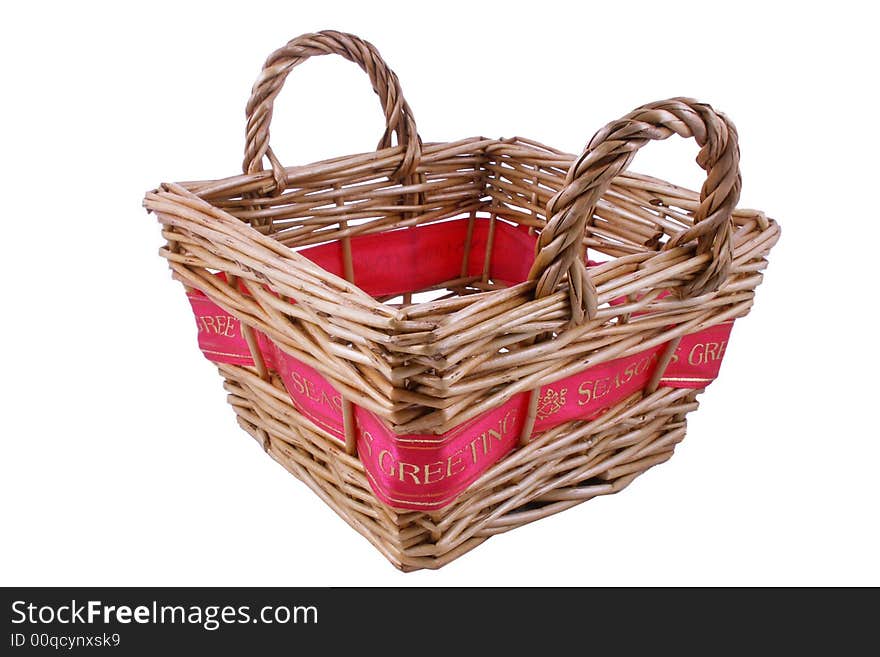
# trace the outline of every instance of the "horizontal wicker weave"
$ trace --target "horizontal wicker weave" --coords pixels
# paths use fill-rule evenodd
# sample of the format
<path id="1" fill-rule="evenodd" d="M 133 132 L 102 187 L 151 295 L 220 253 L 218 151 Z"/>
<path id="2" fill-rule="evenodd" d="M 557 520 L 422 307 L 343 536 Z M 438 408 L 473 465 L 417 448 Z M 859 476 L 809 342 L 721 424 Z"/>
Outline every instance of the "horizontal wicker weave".
<path id="1" fill-rule="evenodd" d="M 646 105 L 599 130 L 578 158 L 527 139 L 470 138 L 448 143 L 422 143 L 397 79 L 371 45 L 351 35 L 331 31 L 301 36 L 269 56 L 248 103 L 244 174 L 220 180 L 165 184 L 147 194 L 145 204 L 160 220 L 167 245 L 161 250 L 176 278 L 240 319 L 251 344 L 254 329 L 264 334 L 286 352 L 319 372 L 343 396 L 347 430 L 345 446 L 297 411 L 278 376 L 255 355 L 256 366 L 218 365 L 240 425 L 400 569 L 438 568 L 492 536 L 590 499 L 620 490 L 647 469 L 668 459 L 685 432 L 685 415 L 696 408 L 698 390 L 657 387 L 664 361 L 647 387 L 592 420 L 568 422 L 536 436 L 490 468 L 450 505 L 431 513 L 393 509 L 376 499 L 357 455 L 350 419 L 352 404 L 372 412 L 397 434 L 441 434 L 511 399 L 587 367 L 675 340 L 683 335 L 748 314 L 769 251 L 779 237 L 779 226 L 760 212 L 736 208 L 740 190 L 738 135 L 728 119 L 707 105 L 681 97 Z M 283 167 L 268 145 L 273 103 L 290 71 L 309 57 L 333 53 L 355 62 L 367 73 L 385 112 L 387 128 L 376 151 L 295 167 Z M 360 288 L 349 252 L 352 238 L 455 219 L 468 220 L 460 276 L 413 288 L 394 298 L 375 298 Z M 675 135 L 694 138 L 707 179 L 699 194 L 625 170 L 641 145 Z M 509 284 L 489 275 L 496 226 L 524 226 L 537 236 L 537 253 L 525 280 Z M 296 252 L 304 247 L 336 241 L 342 244 L 345 270 L 336 276 Z M 472 226 L 488 221 L 488 237 L 481 253 L 471 254 Z M 586 268 L 585 248 L 608 261 Z M 474 276 L 466 266 L 472 255 L 485 264 Z M 527 423 L 534 420 L 538 397 L 532 393 Z"/>

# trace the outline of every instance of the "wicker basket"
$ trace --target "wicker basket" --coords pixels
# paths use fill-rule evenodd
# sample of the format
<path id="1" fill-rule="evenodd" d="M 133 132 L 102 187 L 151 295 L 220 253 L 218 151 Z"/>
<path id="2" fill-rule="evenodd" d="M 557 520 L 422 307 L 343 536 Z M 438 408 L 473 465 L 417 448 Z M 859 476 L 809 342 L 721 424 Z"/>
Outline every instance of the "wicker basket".
<path id="1" fill-rule="evenodd" d="M 697 408 L 696 397 L 715 375 L 734 319 L 747 314 L 780 228 L 761 212 L 736 209 L 740 188 L 738 138 L 731 121 L 708 106 L 682 97 L 646 105 L 599 130 L 578 158 L 526 139 L 471 138 L 449 143 L 422 143 L 396 77 L 371 44 L 349 34 L 330 31 L 298 37 L 269 57 L 248 102 L 244 175 L 217 180 L 162 185 L 146 195 L 145 204 L 159 219 L 167 245 L 160 251 L 186 289 L 198 321 L 200 346 L 219 369 L 239 423 L 270 455 L 301 480 L 400 569 L 439 568 L 490 537 L 604 494 L 618 492 L 647 469 L 668 459 L 685 433 L 685 414 Z M 273 102 L 291 70 L 311 56 L 333 53 L 356 63 L 367 73 L 382 103 L 388 127 L 376 151 L 295 167 L 283 167 L 268 146 Z M 707 179 L 699 195 L 650 177 L 624 172 L 642 144 L 674 134 L 695 138 Z"/>

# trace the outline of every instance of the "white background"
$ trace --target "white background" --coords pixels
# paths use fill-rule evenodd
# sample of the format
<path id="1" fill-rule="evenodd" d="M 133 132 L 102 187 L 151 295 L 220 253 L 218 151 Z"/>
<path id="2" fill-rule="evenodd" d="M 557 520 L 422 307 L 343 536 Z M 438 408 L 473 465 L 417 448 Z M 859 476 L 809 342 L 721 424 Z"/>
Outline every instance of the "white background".
<path id="1" fill-rule="evenodd" d="M 134 8 L 127 3 L 15 3 L 5 8 L 0 30 L 3 250 L 0 507 L 0 585 L 429 585 L 880 584 L 878 531 L 877 262 L 878 111 L 876 22 L 856 3 L 836 2 L 821 10 L 806 3 L 576 3 L 572 2 L 192 3 L 151 1 Z M 690 419 L 689 435 L 670 462 L 652 470 L 619 495 L 601 498 L 492 540 L 440 571 L 401 575 L 303 485 L 277 465 L 237 426 L 214 367 L 198 352 L 190 309 L 159 255 L 159 226 L 141 207 L 142 193 L 163 181 L 224 177 L 239 172 L 247 95 L 267 53 L 295 36 L 327 27 L 355 32 L 375 43 L 398 74 L 425 141 L 522 134 L 574 153 L 599 126 L 648 101 L 684 94 L 710 102 L 735 120 L 741 137 L 744 207 L 757 207 L 780 221 L 783 231 L 751 315 L 738 322 L 721 374 Z M 296 69 L 276 106 L 272 145 L 290 165 L 373 148 L 382 130 L 382 112 L 361 70 L 338 58 L 323 57 Z M 675 139 L 648 147 L 632 168 L 697 189 L 701 182 L 694 143 Z"/>

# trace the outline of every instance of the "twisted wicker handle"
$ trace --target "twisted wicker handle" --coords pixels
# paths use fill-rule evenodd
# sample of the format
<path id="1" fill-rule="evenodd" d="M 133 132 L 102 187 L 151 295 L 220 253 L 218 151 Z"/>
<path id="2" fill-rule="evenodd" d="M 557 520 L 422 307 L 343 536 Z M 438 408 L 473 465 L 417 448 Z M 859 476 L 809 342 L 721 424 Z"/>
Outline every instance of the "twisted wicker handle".
<path id="1" fill-rule="evenodd" d="M 398 144 L 404 146 L 404 157 L 394 176 L 404 177 L 414 172 L 421 156 L 421 143 L 411 111 L 403 97 L 397 77 L 384 61 L 374 46 L 354 35 L 335 31 L 323 31 L 316 33 L 303 35 L 292 40 L 269 56 L 254 86 L 246 108 L 247 120 L 245 155 L 243 165 L 245 173 L 255 173 L 263 170 L 262 157 L 269 157 L 276 182 L 276 190 L 280 192 L 284 184 L 284 169 L 269 146 L 269 129 L 275 100 L 291 70 L 310 57 L 331 54 L 337 54 L 357 64 L 368 74 L 374 90 L 381 100 L 386 120 L 386 129 L 376 149 L 380 149 L 392 146 L 391 135 L 396 132 Z"/>
<path id="2" fill-rule="evenodd" d="M 731 215 L 738 201 L 741 187 L 737 134 L 732 122 L 709 106 L 686 98 L 675 98 L 643 106 L 598 131 L 568 171 L 565 185 L 547 204 L 548 223 L 541 231 L 529 280 L 537 280 L 535 296 L 539 298 L 553 293 L 567 273 L 573 324 L 580 324 L 596 315 L 598 303 L 596 290 L 585 268 L 582 241 L 588 226 L 592 221 L 597 203 L 614 178 L 626 169 L 639 149 L 650 140 L 662 140 L 674 133 L 684 137 L 693 137 L 700 146 L 697 162 L 708 174 L 700 194 L 700 204 L 694 216 L 694 226 L 677 234 L 664 245 L 667 249 L 696 240 L 696 254 L 710 253 L 712 257 L 705 269 L 679 289 L 678 293 L 685 297 L 697 296 L 716 290 L 726 277 L 733 259 Z"/>

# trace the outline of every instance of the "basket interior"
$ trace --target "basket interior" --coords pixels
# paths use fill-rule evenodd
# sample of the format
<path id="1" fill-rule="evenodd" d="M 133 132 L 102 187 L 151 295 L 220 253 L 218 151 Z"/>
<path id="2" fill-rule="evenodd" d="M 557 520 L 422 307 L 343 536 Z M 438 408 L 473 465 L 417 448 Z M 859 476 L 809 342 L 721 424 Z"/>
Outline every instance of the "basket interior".
<path id="1" fill-rule="evenodd" d="M 378 300 L 393 305 L 401 305 L 406 297 L 417 295 L 416 302 L 508 286 L 525 281 L 534 255 L 537 235 L 526 227 L 477 214 L 473 216 L 353 237 L 349 243 L 354 279 L 360 288 Z M 344 247 L 341 239 L 302 249 L 299 253 L 333 274 L 345 277 Z"/>
<path id="2" fill-rule="evenodd" d="M 448 144 L 426 144 L 426 162 L 414 179 L 396 182 L 375 167 L 364 167 L 363 173 L 341 166 L 333 173 L 334 160 L 323 164 L 323 170 L 315 173 L 315 165 L 288 170 L 288 183 L 282 194 L 257 197 L 252 193 L 210 197 L 209 201 L 316 263 L 328 271 L 350 281 L 379 301 L 394 307 L 410 307 L 506 287 L 526 280 L 534 257 L 537 234 L 546 221 L 544 206 L 563 185 L 572 157 L 526 139 L 492 140 L 476 138 Z M 698 203 L 697 194 L 642 175 L 627 174 L 617 177 L 595 212 L 589 236 L 584 240 L 585 254 L 600 260 L 647 251 L 658 251 L 669 236 L 693 225 L 691 213 Z M 346 252 L 351 254 L 351 267 L 346 266 Z"/>

